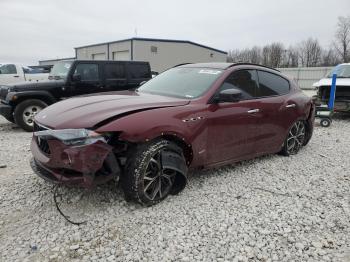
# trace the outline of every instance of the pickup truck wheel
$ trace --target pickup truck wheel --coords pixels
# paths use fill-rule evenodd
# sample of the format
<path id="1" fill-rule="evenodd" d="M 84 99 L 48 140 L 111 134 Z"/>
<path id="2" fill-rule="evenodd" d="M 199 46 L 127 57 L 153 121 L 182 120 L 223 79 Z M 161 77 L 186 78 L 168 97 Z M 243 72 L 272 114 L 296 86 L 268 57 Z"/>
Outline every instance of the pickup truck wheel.
<path id="1" fill-rule="evenodd" d="M 136 146 L 130 153 L 125 170 L 125 173 L 121 180 L 126 199 L 131 200 L 135 200 L 144 205 L 149 206 L 157 203 L 163 200 L 170 194 L 177 193 L 179 187 L 183 188 L 186 183 L 187 168 L 182 149 L 175 144 L 164 139 L 160 139 L 152 142 Z"/>
<path id="2" fill-rule="evenodd" d="M 47 105 L 46 103 L 40 100 L 36 99 L 29 99 L 31 100 L 26 100 L 22 102 L 17 105 L 14 111 L 14 118 L 17 125 L 18 125 L 26 131 L 28 132 L 32 132 L 33 131 L 34 121 L 34 116 L 44 108 L 48 106 Z"/>

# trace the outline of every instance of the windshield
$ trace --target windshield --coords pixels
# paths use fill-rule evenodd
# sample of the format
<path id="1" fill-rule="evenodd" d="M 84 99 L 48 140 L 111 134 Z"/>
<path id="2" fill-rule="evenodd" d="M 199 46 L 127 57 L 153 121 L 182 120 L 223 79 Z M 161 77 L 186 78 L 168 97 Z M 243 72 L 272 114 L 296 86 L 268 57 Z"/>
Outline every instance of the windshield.
<path id="1" fill-rule="evenodd" d="M 22 67 L 25 74 L 35 74 L 44 73 L 44 70 L 41 68 L 33 68 L 25 66 Z"/>
<path id="2" fill-rule="evenodd" d="M 184 98 L 196 98 L 200 96 L 206 92 L 218 77 L 222 74 L 222 70 L 213 69 L 205 68 L 173 68 L 166 71 L 145 83 L 138 90 L 139 92 L 143 92 L 162 95 L 168 96 L 172 96 Z"/>
<path id="3" fill-rule="evenodd" d="M 50 73 L 49 78 L 49 79 L 56 78 L 54 79 L 66 78 L 70 68 L 73 62 L 74 61 L 63 61 L 65 62 L 60 62 L 54 65 Z"/>
<path id="4" fill-rule="evenodd" d="M 329 78 L 333 77 L 332 76 L 336 71 L 337 75 L 337 78 L 350 78 L 350 65 L 341 65 L 334 67 L 331 71 L 327 76 Z"/>

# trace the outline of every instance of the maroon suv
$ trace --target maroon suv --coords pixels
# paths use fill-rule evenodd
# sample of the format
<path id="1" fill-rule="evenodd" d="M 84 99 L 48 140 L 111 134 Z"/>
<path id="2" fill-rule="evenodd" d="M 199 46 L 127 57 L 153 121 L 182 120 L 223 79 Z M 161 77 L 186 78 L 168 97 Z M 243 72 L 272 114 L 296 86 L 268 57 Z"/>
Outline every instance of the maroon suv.
<path id="1" fill-rule="evenodd" d="M 278 152 L 287 155 L 295 154 L 310 140 L 313 131 L 314 107 L 310 98 L 303 94 L 296 84 L 278 71 L 273 69 L 251 64 L 203 63 L 182 65 L 171 69 L 146 82 L 135 91 L 116 92 L 69 99 L 55 104 L 45 109 L 35 117 L 35 130 L 31 145 L 33 156 L 32 167 L 39 176 L 56 183 L 73 184 L 89 187 L 113 179 L 120 179 L 126 198 L 133 199 L 147 205 L 157 203 L 168 195 L 178 192 L 186 185 L 188 169 L 217 166 Z"/>

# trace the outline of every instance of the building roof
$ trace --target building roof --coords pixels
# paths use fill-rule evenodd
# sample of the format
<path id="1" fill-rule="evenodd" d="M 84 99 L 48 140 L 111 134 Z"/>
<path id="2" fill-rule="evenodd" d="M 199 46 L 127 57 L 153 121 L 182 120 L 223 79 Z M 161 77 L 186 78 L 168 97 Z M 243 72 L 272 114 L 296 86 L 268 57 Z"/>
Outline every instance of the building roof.
<path id="1" fill-rule="evenodd" d="M 57 61 L 72 60 L 77 59 L 74 57 L 70 57 L 68 58 L 59 58 L 53 59 L 43 60 L 39 60 L 39 62 L 46 62 Z"/>
<path id="2" fill-rule="evenodd" d="M 185 40 L 176 40 L 166 39 L 146 38 L 134 37 L 132 38 L 125 39 L 114 41 L 101 43 L 88 45 L 77 47 L 74 49 L 78 49 L 83 48 L 96 46 L 110 44 L 128 41 L 152 41 L 161 42 L 180 43 L 185 43 L 190 44 L 204 48 L 218 52 L 225 54 L 227 54 L 227 52 L 217 49 L 200 44 L 191 41 Z"/>

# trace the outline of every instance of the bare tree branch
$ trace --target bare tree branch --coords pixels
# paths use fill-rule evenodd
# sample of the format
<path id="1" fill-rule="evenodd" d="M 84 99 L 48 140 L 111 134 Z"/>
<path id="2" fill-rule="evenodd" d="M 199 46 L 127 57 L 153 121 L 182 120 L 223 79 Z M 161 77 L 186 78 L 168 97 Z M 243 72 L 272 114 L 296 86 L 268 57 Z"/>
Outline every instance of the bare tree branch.
<path id="1" fill-rule="evenodd" d="M 310 67 L 312 67 L 320 65 L 320 64 L 322 49 L 317 39 L 309 38 L 306 40 L 301 42 L 298 46 L 298 53 L 300 61 L 301 66 Z"/>
<path id="2" fill-rule="evenodd" d="M 334 45 L 335 49 L 340 56 L 343 63 L 344 62 L 345 63 L 350 61 L 350 15 L 346 17 L 338 17 L 337 32 L 336 30 L 335 39 L 336 39 Z"/>

